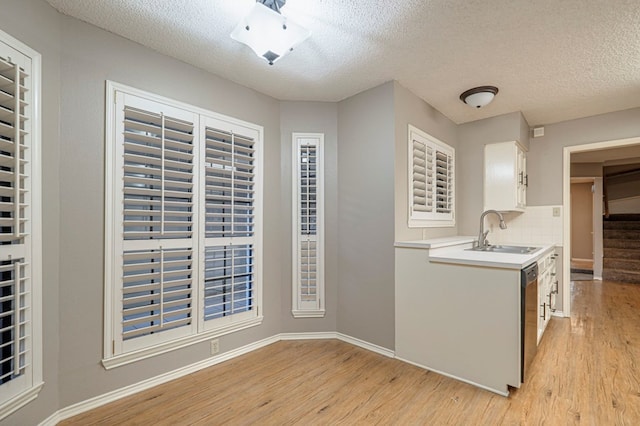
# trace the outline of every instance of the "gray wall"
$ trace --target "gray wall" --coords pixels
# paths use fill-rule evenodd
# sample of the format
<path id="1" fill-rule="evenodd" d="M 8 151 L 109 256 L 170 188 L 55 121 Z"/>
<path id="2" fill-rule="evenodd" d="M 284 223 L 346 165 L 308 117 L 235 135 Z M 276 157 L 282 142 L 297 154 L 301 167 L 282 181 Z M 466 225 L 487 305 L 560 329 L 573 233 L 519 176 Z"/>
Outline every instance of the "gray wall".
<path id="1" fill-rule="evenodd" d="M 458 125 L 458 144 L 459 148 L 456 153 L 456 159 L 459 179 L 456 186 L 458 191 L 458 201 L 457 214 L 459 235 L 476 235 L 478 231 L 478 222 L 484 206 L 483 196 L 484 190 L 484 145 L 491 143 L 514 141 L 518 141 L 527 149 L 529 145 L 528 134 L 528 125 L 519 111 L 494 117 Z M 529 158 L 527 164 L 529 167 Z"/>
<path id="2" fill-rule="evenodd" d="M 394 158 L 395 141 L 393 105 L 394 101 L 394 82 L 389 82 L 340 102 L 338 108 L 338 174 L 340 181 L 338 189 L 338 242 L 339 248 L 338 271 L 338 304 L 337 331 L 388 348 L 394 348 Z"/>
<path id="3" fill-rule="evenodd" d="M 408 124 L 412 125 L 455 148 L 456 148 L 456 162 L 460 154 L 458 147 L 455 123 L 398 83 L 394 81 L 395 146 L 395 240 L 398 241 L 423 239 L 457 235 L 457 227 L 431 228 L 411 228 L 407 226 L 408 216 Z M 456 182 L 461 177 L 461 169 L 456 167 Z M 456 203 L 460 203 L 460 197 L 456 196 Z M 459 183 L 456 187 L 460 187 Z"/>
<path id="4" fill-rule="evenodd" d="M 60 331 L 59 393 L 61 407 L 200 361 L 210 356 L 208 341 L 108 371 L 100 365 L 103 347 L 103 296 L 104 162 L 105 80 L 111 80 L 264 126 L 265 134 L 264 165 L 264 271 L 263 311 L 265 319 L 261 326 L 220 338 L 221 352 L 280 333 L 282 269 L 281 236 L 283 229 L 281 203 L 280 162 L 279 101 L 217 77 L 102 30 L 68 17 L 60 16 L 62 23 L 61 94 L 61 136 L 64 141 L 60 161 L 61 230 L 60 235 Z"/>
<path id="5" fill-rule="evenodd" d="M 279 102 L 265 95 L 216 77 L 102 30 L 59 14 L 41 0 L 4 0 L 0 28 L 43 54 L 43 198 L 44 376 L 46 384 L 39 398 L 3 421 L 7 424 L 37 424 L 58 409 L 210 357 L 208 343 L 202 343 L 109 371 L 102 369 L 103 338 L 104 154 L 105 80 L 112 80 L 261 125 L 265 127 L 264 325 L 222 337 L 219 343 L 223 352 L 281 332 L 282 283 L 283 279 L 281 234 L 286 224 L 282 219 L 280 168 L 281 154 Z"/>
<path id="6" fill-rule="evenodd" d="M 42 187 L 43 297 L 43 370 L 45 385 L 38 398 L 22 409 L 0 422 L 9 425 L 29 425 L 38 423 L 58 409 L 58 371 L 59 349 L 58 335 L 59 321 L 58 317 L 59 283 L 58 277 L 59 251 L 60 192 L 58 163 L 60 154 L 59 115 L 60 89 L 60 54 L 59 50 L 60 34 L 60 23 L 54 10 L 41 0 L 2 0 L 2 14 L 0 14 L 0 29 L 42 54 L 42 156 L 43 172 Z"/>
<path id="7" fill-rule="evenodd" d="M 563 147 L 636 137 L 640 136 L 640 107 L 627 110 L 562 122 L 545 126 L 545 136 L 531 139 L 527 162 L 530 183 L 527 195 L 529 205 L 553 205 L 562 204 Z"/>
<path id="8" fill-rule="evenodd" d="M 338 107 L 337 103 L 317 102 L 280 102 L 280 108 L 282 200 L 284 229 L 281 237 L 283 254 L 282 301 L 283 332 L 316 331 L 336 331 L 337 319 L 338 269 L 338 164 L 337 160 L 338 148 Z M 325 221 L 325 317 L 321 319 L 308 319 L 300 318 L 294 319 L 291 313 L 292 304 L 291 299 L 292 244 L 292 226 L 292 134 L 295 132 L 324 133 Z"/>
<path id="9" fill-rule="evenodd" d="M 42 0 L 3 0 L 0 28 L 43 54 L 43 184 L 44 388 L 39 398 L 2 422 L 8 424 L 37 424 L 56 410 L 210 357 L 207 342 L 108 371 L 100 365 L 103 341 L 104 109 L 105 80 L 109 79 L 258 124 L 265 127 L 264 325 L 220 338 L 222 352 L 286 331 L 338 331 L 387 348 L 394 347 L 394 236 L 417 238 L 447 234 L 453 229 L 440 229 L 417 233 L 406 228 L 406 205 L 397 191 L 406 191 L 406 176 L 396 174 L 397 161 L 406 161 L 406 127 L 409 122 L 457 148 L 458 229 L 461 234 L 474 234 L 482 204 L 482 147 L 486 143 L 520 139 L 526 130 L 520 112 L 457 126 L 396 83 L 390 82 L 335 104 L 280 101 L 217 77 L 79 21 L 58 14 Z M 325 132 L 327 170 L 327 318 L 299 322 L 290 317 L 290 199 L 290 133 L 294 131 Z M 546 126 L 544 138 L 532 139 L 529 154 L 530 186 L 529 205 L 561 204 L 562 146 L 640 136 L 640 108 Z"/>

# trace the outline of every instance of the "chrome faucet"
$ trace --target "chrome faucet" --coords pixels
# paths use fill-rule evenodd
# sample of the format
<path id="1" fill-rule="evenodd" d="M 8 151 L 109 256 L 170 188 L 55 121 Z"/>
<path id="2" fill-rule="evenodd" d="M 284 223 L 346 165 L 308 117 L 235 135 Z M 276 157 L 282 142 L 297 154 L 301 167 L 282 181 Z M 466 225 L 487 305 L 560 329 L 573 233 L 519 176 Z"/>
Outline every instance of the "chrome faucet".
<path id="1" fill-rule="evenodd" d="M 487 214 L 491 213 L 495 213 L 499 218 L 499 225 L 500 229 L 507 229 L 506 223 L 504 221 L 503 215 L 499 212 L 495 210 L 486 210 L 481 214 L 480 221 L 480 225 L 477 244 L 477 248 L 484 248 L 490 244 L 487 240 L 487 236 L 490 230 L 484 231 L 484 219 Z"/>

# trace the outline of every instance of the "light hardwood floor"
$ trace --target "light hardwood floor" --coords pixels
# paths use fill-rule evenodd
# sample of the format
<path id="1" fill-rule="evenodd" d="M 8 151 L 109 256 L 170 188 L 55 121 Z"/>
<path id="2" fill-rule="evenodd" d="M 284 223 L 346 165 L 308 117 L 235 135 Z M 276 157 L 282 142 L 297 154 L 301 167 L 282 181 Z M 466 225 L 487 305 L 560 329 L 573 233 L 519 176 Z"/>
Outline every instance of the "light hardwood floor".
<path id="1" fill-rule="evenodd" d="M 443 376 L 334 340 L 279 342 L 243 356 L 107 405 L 62 422 L 66 425 L 193 425 L 243 424 L 279 425 L 302 424 L 463 425 L 640 425 L 640 286 L 598 281 L 572 282 L 572 315 L 570 319 L 552 318 L 533 364 L 528 382 L 505 398 Z"/>

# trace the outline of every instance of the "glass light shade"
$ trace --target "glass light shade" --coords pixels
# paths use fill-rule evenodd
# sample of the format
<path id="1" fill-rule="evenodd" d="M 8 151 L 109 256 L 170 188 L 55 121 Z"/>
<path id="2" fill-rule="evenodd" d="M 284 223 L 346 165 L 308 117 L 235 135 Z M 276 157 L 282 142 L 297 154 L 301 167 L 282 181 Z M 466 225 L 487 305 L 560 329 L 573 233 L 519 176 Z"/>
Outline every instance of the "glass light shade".
<path id="1" fill-rule="evenodd" d="M 271 65 L 291 51 L 295 47 L 310 36 L 310 31 L 293 22 L 282 15 L 261 3 L 256 2 L 251 11 L 238 25 L 231 34 L 231 38 L 247 45 L 260 57 L 265 59 Z"/>
<path id="2" fill-rule="evenodd" d="M 486 91 L 488 92 L 480 92 L 469 95 L 464 99 L 465 103 L 473 107 L 478 108 L 485 106 L 491 102 L 495 96 L 494 93 Z"/>

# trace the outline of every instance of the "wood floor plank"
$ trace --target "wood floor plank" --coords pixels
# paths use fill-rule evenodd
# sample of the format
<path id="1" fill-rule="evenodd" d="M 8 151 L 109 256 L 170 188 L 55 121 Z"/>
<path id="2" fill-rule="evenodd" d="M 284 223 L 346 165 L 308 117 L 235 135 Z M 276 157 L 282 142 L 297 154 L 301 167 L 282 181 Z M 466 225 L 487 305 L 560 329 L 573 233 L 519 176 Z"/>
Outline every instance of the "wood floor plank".
<path id="1" fill-rule="evenodd" d="M 640 425 L 640 286 L 612 282 L 578 281 L 572 283 L 572 315 L 570 319 L 552 318 L 540 345 L 527 382 L 519 389 L 512 389 L 510 397 L 506 398 L 387 357 L 335 340 L 282 341 L 245 355 L 112 403 L 64 421 L 61 425 L 216 425 L 220 424 L 303 425 L 415 425 Z"/>

